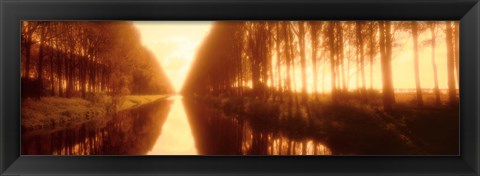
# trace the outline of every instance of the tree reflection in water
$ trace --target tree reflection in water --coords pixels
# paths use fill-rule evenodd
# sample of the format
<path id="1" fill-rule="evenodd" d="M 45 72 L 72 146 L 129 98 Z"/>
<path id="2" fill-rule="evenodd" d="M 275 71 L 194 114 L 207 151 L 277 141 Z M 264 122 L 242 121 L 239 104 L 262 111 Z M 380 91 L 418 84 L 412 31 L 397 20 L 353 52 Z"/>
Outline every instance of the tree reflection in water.
<path id="1" fill-rule="evenodd" d="M 321 143 L 310 139 L 301 139 L 295 140 L 284 135 L 281 132 L 270 129 L 261 130 L 253 129 L 249 123 L 241 118 L 226 115 L 219 110 L 210 108 L 197 101 L 185 99 L 184 101 L 185 109 L 190 121 L 196 144 L 199 154 L 208 155 L 332 155 L 331 150 Z"/>
<path id="2" fill-rule="evenodd" d="M 106 117 L 102 120 L 98 120 L 61 130 L 26 133 L 22 135 L 22 155 L 49 155 L 120 155 L 171 154 L 175 155 L 186 154 L 215 155 L 331 155 L 332 151 L 321 142 L 306 138 L 291 138 L 278 130 L 253 128 L 248 122 L 237 116 L 227 116 L 219 110 L 208 107 L 202 103 L 191 100 L 183 100 L 183 105 L 180 98 L 175 98 L 176 104 L 169 100 L 159 101 L 126 111 L 121 112 L 111 117 Z M 181 148 L 196 152 L 179 152 Z M 182 123 L 185 128 L 177 126 Z M 194 147 L 186 146 L 194 143 Z M 166 123 L 167 117 L 171 124 Z"/>
<path id="3" fill-rule="evenodd" d="M 137 108 L 126 111 L 122 111 L 111 117 L 106 117 L 102 120 L 91 121 L 80 125 L 57 131 L 49 132 L 45 131 L 41 132 L 29 133 L 22 134 L 22 155 L 32 154 L 39 155 L 138 155 L 145 154 L 153 147 L 154 143 L 160 134 L 165 119 L 170 107 L 170 101 L 158 101 Z"/>

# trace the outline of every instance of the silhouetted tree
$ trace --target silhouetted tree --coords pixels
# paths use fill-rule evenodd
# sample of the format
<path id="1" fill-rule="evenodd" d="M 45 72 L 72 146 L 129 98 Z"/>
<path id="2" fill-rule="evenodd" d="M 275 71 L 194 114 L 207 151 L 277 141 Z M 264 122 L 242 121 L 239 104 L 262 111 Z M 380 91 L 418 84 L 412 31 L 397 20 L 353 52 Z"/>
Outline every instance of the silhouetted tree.
<path id="1" fill-rule="evenodd" d="M 419 67 L 418 40 L 419 30 L 418 23 L 415 21 L 411 21 L 413 22 L 410 22 L 412 34 L 413 42 L 414 63 L 415 82 L 416 90 L 416 97 L 417 105 L 422 106 L 423 106 L 423 98 L 422 93 L 420 80 L 419 73 Z"/>
<path id="2" fill-rule="evenodd" d="M 437 64 L 436 66 L 435 56 L 436 38 L 437 37 L 436 34 L 437 22 L 431 22 L 427 24 L 430 30 L 431 36 L 431 52 L 432 64 L 434 80 L 434 87 L 435 103 L 436 105 L 440 105 L 441 103 L 440 96 L 440 92 L 438 83 Z"/>
<path id="3" fill-rule="evenodd" d="M 381 62 L 382 72 L 383 94 L 383 100 L 384 108 L 387 112 L 392 109 L 392 106 L 395 102 L 395 98 L 393 88 L 392 73 L 391 66 L 392 50 L 391 21 L 379 21 L 380 45 Z"/>
<path id="4" fill-rule="evenodd" d="M 100 92 L 113 94 L 115 90 L 130 90 L 126 92 L 138 94 L 169 92 L 172 90 L 164 74 L 154 56 L 142 47 L 136 30 L 130 22 L 67 22 L 57 21 L 53 22 L 41 21 L 22 21 L 22 61 L 23 65 L 22 70 L 22 81 L 34 76 L 39 81 L 34 81 L 37 88 L 43 90 L 39 93 L 52 96 L 79 97 L 86 98 L 87 94 Z M 121 82 L 126 87 L 118 88 L 117 82 Z M 30 73 L 31 65 L 35 68 L 36 72 Z M 132 81 L 134 82 L 133 86 L 126 85 Z"/>
<path id="5" fill-rule="evenodd" d="M 449 103 L 452 105 L 456 104 L 456 92 L 455 88 L 454 65 L 455 65 L 454 60 L 454 48 L 453 35 L 452 22 L 448 21 L 449 22 L 444 22 L 446 23 L 446 27 L 445 31 L 446 35 L 447 58 L 447 71 L 448 85 L 448 89 Z"/>

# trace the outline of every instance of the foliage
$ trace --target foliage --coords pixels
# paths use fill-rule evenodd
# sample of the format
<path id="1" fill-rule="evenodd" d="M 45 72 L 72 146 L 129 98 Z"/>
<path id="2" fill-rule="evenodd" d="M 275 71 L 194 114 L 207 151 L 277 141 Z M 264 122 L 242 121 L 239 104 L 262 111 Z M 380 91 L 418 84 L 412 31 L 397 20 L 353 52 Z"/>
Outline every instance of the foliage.
<path id="1" fill-rule="evenodd" d="M 365 103 L 371 99 L 376 102 L 380 101 L 386 110 L 391 110 L 396 103 L 392 72 L 392 61 L 396 55 L 405 44 L 400 42 L 399 38 L 407 36 L 412 37 L 414 54 L 412 58 L 415 72 L 414 77 L 416 88 L 416 101 L 418 106 L 424 106 L 422 90 L 419 80 L 420 74 L 418 67 L 418 44 L 422 42 L 418 36 L 427 33 L 426 29 L 431 28 L 432 50 L 437 46 L 432 42 L 444 36 L 447 44 L 448 75 L 449 99 L 450 104 L 456 104 L 454 71 L 459 69 L 455 65 L 458 61 L 457 40 L 458 24 L 448 21 L 444 23 L 432 21 L 428 22 L 409 21 L 405 22 L 376 21 L 244 21 L 242 22 L 216 22 L 197 53 L 194 63 L 181 92 L 189 95 L 193 94 L 217 96 L 224 94 L 231 96 L 244 96 L 263 99 L 275 98 L 280 97 L 289 101 L 293 99 L 307 100 L 310 94 L 319 94 L 320 86 L 323 94 L 330 94 L 331 102 L 336 103 L 352 99 L 362 99 Z M 373 91 L 373 81 L 376 75 L 380 75 L 382 84 L 381 93 Z M 437 35 L 436 29 L 445 27 L 444 35 Z M 380 64 L 380 71 L 372 71 L 376 61 Z M 432 57 L 432 65 L 436 76 L 435 58 Z M 436 99 L 437 104 L 441 104 L 438 93 Z M 439 80 L 435 75 L 435 81 L 437 85 Z M 367 74 L 370 78 L 367 84 Z M 355 87 L 350 84 L 356 82 Z"/>
<path id="2" fill-rule="evenodd" d="M 73 22 L 51 21 L 22 21 L 22 78 L 32 78 L 41 83 L 39 89 L 43 90 L 40 95 L 28 89 L 21 89 L 25 96 L 53 96 L 86 98 L 88 93 L 103 93 L 114 97 L 116 103 L 123 96 L 133 94 L 154 94 L 169 93 L 173 90 L 154 55 L 142 46 L 138 32 L 131 22 Z"/>

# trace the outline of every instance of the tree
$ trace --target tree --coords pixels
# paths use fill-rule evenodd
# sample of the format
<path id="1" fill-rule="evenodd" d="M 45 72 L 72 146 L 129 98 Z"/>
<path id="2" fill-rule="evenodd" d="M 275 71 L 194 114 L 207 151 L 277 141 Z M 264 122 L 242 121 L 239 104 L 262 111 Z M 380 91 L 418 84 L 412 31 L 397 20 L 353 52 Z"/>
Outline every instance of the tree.
<path id="1" fill-rule="evenodd" d="M 306 33 L 305 26 L 305 22 L 299 22 L 295 24 L 299 25 L 298 26 L 298 31 L 295 31 L 297 35 L 299 41 L 300 59 L 301 67 L 302 87 L 302 101 L 305 102 L 306 102 L 307 94 L 307 85 L 306 66 L 305 46 L 305 39 Z"/>
<path id="2" fill-rule="evenodd" d="M 117 89 L 118 84 L 113 81 L 125 78 L 123 84 L 135 94 L 169 92 L 171 88 L 155 57 L 142 47 L 137 32 L 132 23 L 128 22 L 52 22 L 40 21 L 36 22 L 24 21 L 22 25 L 22 62 L 24 66 L 22 70 L 22 86 L 24 79 L 26 84 L 35 84 L 35 89 L 40 89 L 39 93 L 47 92 L 52 96 L 79 97 L 86 98 L 89 93 L 111 93 Z M 30 70 L 32 63 L 35 63 L 35 81 L 29 80 L 32 76 Z M 139 81 L 133 86 L 127 86 L 128 80 L 134 80 Z M 23 95 L 33 95 L 31 91 Z"/>
<path id="3" fill-rule="evenodd" d="M 459 45 L 459 40 L 460 42 L 459 35 L 460 31 L 459 30 L 459 21 L 455 21 L 453 22 L 454 28 L 454 36 L 453 34 L 454 42 L 454 59 L 456 74 L 457 83 L 459 84 L 460 73 L 459 66 L 459 56 L 460 52 Z"/>
<path id="4" fill-rule="evenodd" d="M 446 27 L 445 31 L 446 35 L 447 58 L 447 69 L 448 87 L 449 105 L 453 105 L 457 104 L 456 95 L 455 85 L 454 68 L 455 63 L 454 62 L 454 51 L 453 35 L 452 22 L 448 21 L 444 23 L 446 23 Z"/>
<path id="5" fill-rule="evenodd" d="M 441 103 L 440 96 L 440 92 L 438 83 L 438 79 L 437 68 L 435 58 L 436 36 L 437 38 L 436 34 L 437 22 L 430 22 L 428 26 L 430 30 L 431 36 L 431 56 L 432 64 L 434 79 L 434 87 L 435 103 L 436 105 L 440 105 Z"/>
<path id="6" fill-rule="evenodd" d="M 44 88 L 43 81 L 43 65 L 44 51 L 45 47 L 47 30 L 48 30 L 45 24 L 45 22 L 39 22 L 41 26 L 40 28 L 39 35 L 39 41 L 40 43 L 38 55 L 37 77 L 37 78 L 40 84 L 39 88 L 42 89 Z M 43 93 L 41 93 L 40 96 L 43 96 Z"/>
<path id="7" fill-rule="evenodd" d="M 327 23 L 328 26 L 326 32 L 328 34 L 326 34 L 328 42 L 328 47 L 330 55 L 330 63 L 331 69 L 330 67 L 331 73 L 331 96 L 332 102 L 336 103 L 338 100 L 337 96 L 336 81 L 337 77 L 336 60 L 335 56 L 336 54 L 335 37 L 334 33 L 335 29 L 335 23 L 337 22 L 331 22 Z"/>
<path id="8" fill-rule="evenodd" d="M 412 36 L 413 40 L 414 60 L 414 69 L 415 77 L 416 95 L 417 105 L 422 106 L 423 106 L 423 100 L 421 86 L 419 75 L 419 67 L 418 44 L 418 25 L 416 21 L 412 21 L 411 23 L 410 21 Z"/>
<path id="9" fill-rule="evenodd" d="M 318 84 L 317 61 L 318 60 L 317 55 L 317 50 L 319 43 L 319 33 L 322 27 L 323 23 L 321 22 L 309 22 L 310 30 L 311 41 L 312 51 L 312 58 L 311 56 L 312 62 L 313 84 L 313 92 L 316 98 L 317 98 L 317 94 L 318 92 L 317 88 Z"/>
<path id="10" fill-rule="evenodd" d="M 367 22 L 368 27 L 367 28 L 367 36 L 369 43 L 368 47 L 369 49 L 368 51 L 369 55 L 370 73 L 370 89 L 373 89 L 373 71 L 374 59 L 377 49 L 377 45 L 376 32 L 375 28 L 377 27 L 376 22 Z"/>
<path id="11" fill-rule="evenodd" d="M 395 102 L 395 98 L 393 88 L 392 74 L 391 67 L 392 50 L 391 21 L 379 21 L 380 45 L 381 63 L 383 90 L 383 103 L 385 111 L 390 111 L 392 108 L 392 106 Z"/>
<path id="12" fill-rule="evenodd" d="M 356 24 L 356 28 L 357 50 L 357 57 L 359 57 L 360 66 L 359 71 L 360 69 L 360 73 L 362 80 L 362 88 L 361 86 L 362 92 L 365 90 L 366 81 L 365 81 L 364 62 L 364 38 L 363 34 L 364 22 L 357 21 L 355 24 Z M 357 74 L 358 76 L 358 71 Z"/>
<path id="13" fill-rule="evenodd" d="M 33 40 L 33 35 L 37 29 L 39 25 L 39 22 L 22 21 L 22 28 L 21 41 L 22 49 L 25 53 L 24 72 L 22 72 L 24 77 L 28 77 L 31 75 L 30 74 L 31 46 L 37 42 Z"/>

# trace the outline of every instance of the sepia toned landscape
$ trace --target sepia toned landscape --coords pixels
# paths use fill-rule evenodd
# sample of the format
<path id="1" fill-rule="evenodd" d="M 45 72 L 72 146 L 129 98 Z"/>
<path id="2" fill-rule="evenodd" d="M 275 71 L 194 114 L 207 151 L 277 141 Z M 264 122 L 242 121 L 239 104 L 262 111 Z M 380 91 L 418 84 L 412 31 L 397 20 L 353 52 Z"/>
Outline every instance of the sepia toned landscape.
<path id="1" fill-rule="evenodd" d="M 459 21 L 180 21 L 21 21 L 21 155 L 349 155 L 459 155 Z"/>

